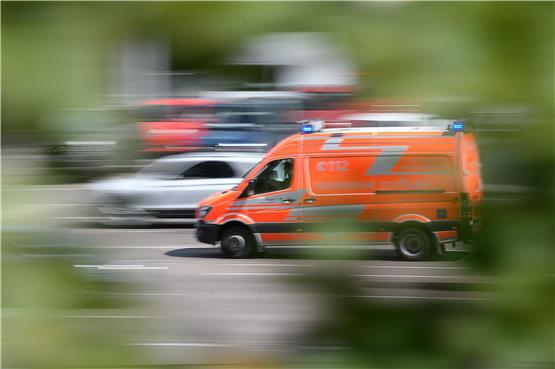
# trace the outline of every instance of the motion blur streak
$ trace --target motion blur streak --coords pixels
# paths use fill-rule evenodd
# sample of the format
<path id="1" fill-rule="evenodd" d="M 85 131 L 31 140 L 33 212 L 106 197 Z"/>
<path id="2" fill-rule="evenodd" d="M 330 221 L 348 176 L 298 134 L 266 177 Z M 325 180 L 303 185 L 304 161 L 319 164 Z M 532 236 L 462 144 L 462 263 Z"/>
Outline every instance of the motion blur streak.
<path id="1" fill-rule="evenodd" d="M 321 2 L 2 2 L 2 368 L 155 368 L 169 365 L 197 367 L 346 368 L 554 368 L 553 150 L 553 54 L 554 4 L 550 2 Z M 476 134 L 483 178 L 480 239 L 473 243 L 449 243 L 444 256 L 421 262 L 400 261 L 389 242 L 345 248 L 350 224 L 336 213 L 330 221 L 343 227 L 333 235 L 315 232 L 312 247 L 269 249 L 254 259 L 224 259 L 221 249 L 197 242 L 192 223 L 212 210 L 196 208 L 203 197 L 235 187 L 279 141 L 301 130 L 298 121 L 319 119 L 342 129 L 428 127 L 442 121 Z M 342 186 L 361 186 L 340 172 Z M 393 171 L 394 160 L 388 157 L 382 170 Z"/>

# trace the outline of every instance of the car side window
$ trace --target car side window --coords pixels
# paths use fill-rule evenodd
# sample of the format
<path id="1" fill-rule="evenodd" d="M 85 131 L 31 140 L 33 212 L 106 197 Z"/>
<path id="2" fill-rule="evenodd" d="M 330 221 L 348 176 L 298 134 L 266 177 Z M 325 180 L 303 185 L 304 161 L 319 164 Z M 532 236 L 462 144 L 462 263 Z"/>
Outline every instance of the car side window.
<path id="1" fill-rule="evenodd" d="M 255 179 L 254 190 L 254 194 L 260 194 L 282 190 L 290 188 L 293 174 L 293 159 L 280 159 L 268 163 Z"/>
<path id="2" fill-rule="evenodd" d="M 182 175 L 183 178 L 232 178 L 235 174 L 233 170 L 228 163 L 220 161 L 206 161 L 194 165 L 186 170 Z"/>

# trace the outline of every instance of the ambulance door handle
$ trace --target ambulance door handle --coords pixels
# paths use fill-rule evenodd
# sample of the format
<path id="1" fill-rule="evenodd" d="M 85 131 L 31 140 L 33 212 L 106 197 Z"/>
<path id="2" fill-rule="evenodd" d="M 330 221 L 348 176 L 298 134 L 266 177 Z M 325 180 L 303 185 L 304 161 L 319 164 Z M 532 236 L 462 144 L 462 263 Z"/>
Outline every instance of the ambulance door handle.
<path id="1" fill-rule="evenodd" d="M 288 204 L 293 203 L 294 201 L 294 199 L 283 199 L 282 202 Z"/>
<path id="2" fill-rule="evenodd" d="M 308 198 L 304 200 L 305 203 L 310 204 L 316 202 L 316 199 L 314 198 Z"/>

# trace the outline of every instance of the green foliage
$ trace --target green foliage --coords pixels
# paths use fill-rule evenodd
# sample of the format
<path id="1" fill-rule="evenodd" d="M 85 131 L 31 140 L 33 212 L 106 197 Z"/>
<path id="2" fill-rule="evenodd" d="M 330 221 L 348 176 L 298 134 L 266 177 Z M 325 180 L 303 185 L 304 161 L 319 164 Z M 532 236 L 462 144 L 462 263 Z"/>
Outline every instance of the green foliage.
<path id="1" fill-rule="evenodd" d="M 436 98 L 437 103 L 426 110 L 463 117 L 483 105 L 528 106 L 536 115 L 532 121 L 521 122 L 526 129 L 517 135 L 488 134 L 478 138 L 489 141 L 490 148 L 520 159 L 528 171 L 515 174 L 534 190 L 509 205 L 488 204 L 484 212 L 484 239 L 467 263 L 477 273 L 487 274 L 496 280 L 493 302 L 485 304 L 472 304 L 459 309 L 438 305 L 384 307 L 358 299 L 333 296 L 356 295 L 356 283 L 343 272 L 330 269 L 303 282 L 326 297 L 335 321 L 320 327 L 310 338 L 327 344 L 348 345 L 354 349 L 324 359 L 342 363 L 338 367 L 422 368 L 441 367 L 507 367 L 515 363 L 552 363 L 553 355 L 553 56 L 553 2 L 492 2 L 394 2 L 372 3 L 260 2 L 2 2 L 2 118 L 4 140 L 15 134 L 50 130 L 43 117 L 50 111 L 65 108 L 95 106 L 109 102 L 110 79 L 107 69 L 111 55 L 126 39 L 165 38 L 171 46 L 175 70 L 209 70 L 238 50 L 247 37 L 270 32 L 327 31 L 348 52 L 366 77 L 361 78 L 360 96 L 390 96 Z M 3 262 L 3 307 L 27 310 L 29 315 L 3 320 L 4 359 L 13 367 L 66 366 L 98 366 L 127 363 L 127 353 L 120 352 L 94 332 L 82 332 L 78 326 L 51 318 L 51 312 L 81 308 L 105 308 L 93 300 L 83 300 L 78 291 L 86 287 L 106 292 L 116 286 L 93 286 L 75 276 L 67 265 L 47 263 L 40 266 L 30 262 L 17 264 Z M 13 247 L 29 240 L 3 236 L 4 256 L 18 256 Z M 496 169 L 483 154 L 484 169 L 495 176 Z M 7 211 L 23 220 L 28 214 L 14 207 Z M 327 254 L 335 258 L 354 255 Z"/>

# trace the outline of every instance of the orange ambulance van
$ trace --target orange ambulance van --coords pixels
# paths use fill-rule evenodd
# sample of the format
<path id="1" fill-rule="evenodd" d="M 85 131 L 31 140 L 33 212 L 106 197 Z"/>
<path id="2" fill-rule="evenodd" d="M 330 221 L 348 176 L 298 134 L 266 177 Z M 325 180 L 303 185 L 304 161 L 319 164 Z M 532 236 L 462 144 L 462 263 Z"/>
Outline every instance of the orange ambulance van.
<path id="1" fill-rule="evenodd" d="M 301 132 L 285 139 L 277 145 L 248 173 L 240 184 L 231 190 L 216 194 L 202 201 L 197 212 L 196 236 L 199 241 L 212 244 L 220 243 L 225 255 L 236 258 L 248 257 L 269 247 L 303 245 L 322 245 L 330 242 L 335 245 L 369 245 L 373 243 L 392 243 L 401 257 L 412 260 L 422 260 L 444 251 L 444 244 L 470 238 L 479 230 L 478 206 L 482 197 L 482 186 L 478 148 L 473 134 L 465 131 L 463 122 L 455 121 L 412 127 L 325 128 L 322 121 L 309 121 L 302 125 Z"/>

